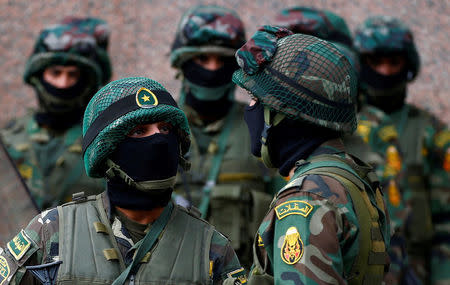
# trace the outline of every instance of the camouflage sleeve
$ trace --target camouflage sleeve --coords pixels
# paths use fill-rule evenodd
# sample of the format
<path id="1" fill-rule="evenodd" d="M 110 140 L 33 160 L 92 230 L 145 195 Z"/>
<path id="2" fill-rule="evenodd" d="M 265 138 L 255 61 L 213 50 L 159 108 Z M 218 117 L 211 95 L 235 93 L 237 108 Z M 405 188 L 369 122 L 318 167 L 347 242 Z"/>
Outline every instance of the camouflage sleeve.
<path id="1" fill-rule="evenodd" d="M 213 235 L 211 243 L 210 256 L 210 275 L 212 278 L 214 284 L 246 284 L 247 282 L 246 272 L 242 267 L 228 239 L 217 231 L 215 231 Z"/>
<path id="2" fill-rule="evenodd" d="M 431 211 L 434 231 L 433 242 L 431 253 L 431 283 L 446 284 L 450 282 L 450 256 L 449 252 L 450 246 L 450 154 L 450 132 L 447 126 L 446 126 L 435 119 L 433 125 L 428 127 L 425 139 L 426 150 L 424 150 L 424 154 L 428 163 L 426 164 L 430 189 Z"/>
<path id="3" fill-rule="evenodd" d="M 273 273 L 275 284 L 282 284 L 292 280 L 296 284 L 346 284 L 345 277 L 358 253 L 359 246 L 357 237 L 358 223 L 350 198 L 341 184 L 329 177 L 314 175 L 309 175 L 304 181 L 300 192 L 296 191 L 289 195 L 279 198 L 273 210 L 272 221 L 267 224 L 268 228 L 262 233 L 263 241 L 266 246 L 273 269 Z M 273 230 L 273 238 L 266 234 Z M 266 241 L 271 240 L 271 244 L 268 248 Z"/>
<path id="4" fill-rule="evenodd" d="M 30 273 L 26 272 L 26 266 L 31 265 L 37 265 L 54 261 L 58 256 L 58 216 L 57 209 L 52 209 L 43 212 L 32 219 L 26 228 L 18 233 L 12 240 L 7 243 L 4 249 L 0 249 L 0 284 L 4 285 L 9 284 L 39 284 L 39 282 L 32 277 Z"/>

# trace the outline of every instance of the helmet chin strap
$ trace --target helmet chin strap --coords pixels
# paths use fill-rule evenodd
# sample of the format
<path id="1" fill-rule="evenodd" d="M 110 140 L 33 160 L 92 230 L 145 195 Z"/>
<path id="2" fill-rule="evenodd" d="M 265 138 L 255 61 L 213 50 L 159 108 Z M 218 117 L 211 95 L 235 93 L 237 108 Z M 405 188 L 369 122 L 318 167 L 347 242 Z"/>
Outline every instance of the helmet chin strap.
<path id="1" fill-rule="evenodd" d="M 108 169 L 105 174 L 108 179 L 118 178 L 122 180 L 131 187 L 141 191 L 146 192 L 162 190 L 174 187 L 176 180 L 176 176 L 170 177 L 169 178 L 160 180 L 142 181 L 137 182 L 121 169 L 120 166 L 115 163 L 110 159 L 107 159 L 106 162 Z"/>
<path id="2" fill-rule="evenodd" d="M 273 164 L 270 157 L 268 146 L 268 142 L 267 142 L 270 129 L 274 126 L 278 125 L 285 117 L 285 115 L 280 113 L 276 113 L 275 115 L 272 114 L 270 109 L 268 107 L 264 107 L 264 128 L 261 135 L 261 144 L 262 142 L 261 151 L 261 157 L 263 162 L 266 167 L 271 168 L 276 168 Z"/>

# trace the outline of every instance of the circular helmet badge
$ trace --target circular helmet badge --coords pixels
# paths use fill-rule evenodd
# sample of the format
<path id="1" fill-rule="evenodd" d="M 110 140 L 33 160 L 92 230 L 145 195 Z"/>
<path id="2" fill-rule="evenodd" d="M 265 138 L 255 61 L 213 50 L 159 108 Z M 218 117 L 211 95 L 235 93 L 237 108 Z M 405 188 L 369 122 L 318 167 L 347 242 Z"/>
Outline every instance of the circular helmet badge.
<path id="1" fill-rule="evenodd" d="M 136 96 L 136 102 L 139 107 L 144 108 L 152 108 L 158 105 L 158 100 L 156 96 L 153 92 L 146 88 L 142 87 L 137 91 Z"/>

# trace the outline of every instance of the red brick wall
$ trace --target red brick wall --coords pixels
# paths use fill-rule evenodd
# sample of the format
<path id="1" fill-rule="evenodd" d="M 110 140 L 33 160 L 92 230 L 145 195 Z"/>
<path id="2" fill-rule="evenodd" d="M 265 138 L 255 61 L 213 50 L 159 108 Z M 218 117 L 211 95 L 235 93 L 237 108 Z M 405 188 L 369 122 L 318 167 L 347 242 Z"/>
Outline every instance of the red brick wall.
<path id="1" fill-rule="evenodd" d="M 170 68 L 167 55 L 181 14 L 192 5 L 202 3 L 214 3 L 238 10 L 247 28 L 247 36 L 251 35 L 259 25 L 270 23 L 276 12 L 288 6 L 303 4 L 331 10 L 346 18 L 352 30 L 369 15 L 376 14 L 394 15 L 401 18 L 412 27 L 422 60 L 423 68 L 417 80 L 410 85 L 408 100 L 431 111 L 450 125 L 450 102 L 448 98 L 449 82 L 449 60 L 450 48 L 448 34 L 450 27 L 450 3 L 444 0 L 315 0 L 291 1 L 259 0 L 249 1 L 229 0 L 213 1 L 137 0 L 121 1 L 117 0 L 63 1 L 52 0 L 40 1 L 12 0 L 0 0 L 0 124 L 12 117 L 24 114 L 27 108 L 35 106 L 36 102 L 32 89 L 23 84 L 22 78 L 25 62 L 31 51 L 35 40 L 41 28 L 69 15 L 101 17 L 107 21 L 113 30 L 109 48 L 113 65 L 113 79 L 134 75 L 151 77 L 164 85 L 176 96 L 179 86 L 178 82 L 174 80 L 175 72 Z M 238 98 L 244 100 L 248 98 L 243 92 L 238 92 Z"/>

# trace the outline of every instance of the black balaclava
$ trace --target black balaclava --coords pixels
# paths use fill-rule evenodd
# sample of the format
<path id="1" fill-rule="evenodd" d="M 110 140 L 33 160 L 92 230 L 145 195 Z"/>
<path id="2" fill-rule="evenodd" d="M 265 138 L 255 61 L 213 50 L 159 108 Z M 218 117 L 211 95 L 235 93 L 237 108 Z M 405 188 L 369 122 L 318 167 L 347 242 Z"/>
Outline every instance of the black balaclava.
<path id="1" fill-rule="evenodd" d="M 288 176 L 290 171 L 294 166 L 296 161 L 307 158 L 319 145 L 332 138 L 340 136 L 336 132 L 303 122 L 294 121 L 290 119 L 284 118 L 279 124 L 270 128 L 268 135 L 267 142 L 271 161 L 274 166 L 279 169 L 279 173 L 283 176 Z M 264 106 L 258 102 L 255 105 L 247 107 L 244 114 L 244 118 L 247 124 L 249 130 L 251 141 L 251 151 L 254 156 L 261 157 L 261 135 L 264 128 Z"/>
<path id="2" fill-rule="evenodd" d="M 39 112 L 34 115 L 36 121 L 41 125 L 45 125 L 57 130 L 64 130 L 80 122 L 83 115 L 85 106 L 77 104 L 70 108 L 67 108 L 67 105 L 61 106 L 61 111 L 57 111 L 59 106 L 53 104 L 51 108 L 55 111 L 49 111 Z M 88 84 L 86 80 L 82 77 L 72 86 L 68 88 L 57 88 L 43 79 L 42 74 L 38 79 L 47 94 L 56 98 L 70 100 L 82 95 L 85 92 L 87 92 Z M 46 100 L 41 97 L 38 90 L 38 96 L 40 100 Z"/>
<path id="3" fill-rule="evenodd" d="M 180 154 L 177 136 L 173 133 L 165 134 L 158 133 L 144 138 L 134 138 L 126 137 L 112 154 L 110 158 L 115 163 L 129 176 L 137 182 L 167 179 L 176 175 Z M 146 192 L 131 187 L 118 177 L 107 181 L 107 192 L 110 200 L 113 205 L 126 209 L 147 210 L 166 206 L 170 200 L 173 188 L 153 190 Z"/>
<path id="4" fill-rule="evenodd" d="M 387 76 L 379 73 L 374 70 L 364 62 L 361 66 L 361 79 L 363 91 L 366 95 L 367 103 L 375 106 L 387 113 L 391 113 L 399 109 L 404 105 L 406 97 L 406 90 L 408 79 L 408 70 L 406 67 L 400 72 L 396 74 Z"/>
<path id="5" fill-rule="evenodd" d="M 186 81 L 184 88 L 187 89 L 185 102 L 201 115 L 207 117 L 213 116 L 215 119 L 223 117 L 227 114 L 233 103 L 230 93 L 235 89 L 234 84 L 232 82 L 232 73 L 239 68 L 233 58 L 228 58 L 224 60 L 224 65 L 217 70 L 213 71 L 206 69 L 192 60 L 187 61 L 181 68 Z"/>

